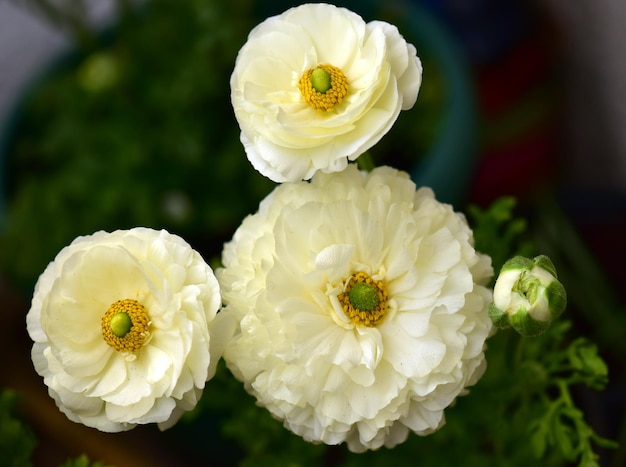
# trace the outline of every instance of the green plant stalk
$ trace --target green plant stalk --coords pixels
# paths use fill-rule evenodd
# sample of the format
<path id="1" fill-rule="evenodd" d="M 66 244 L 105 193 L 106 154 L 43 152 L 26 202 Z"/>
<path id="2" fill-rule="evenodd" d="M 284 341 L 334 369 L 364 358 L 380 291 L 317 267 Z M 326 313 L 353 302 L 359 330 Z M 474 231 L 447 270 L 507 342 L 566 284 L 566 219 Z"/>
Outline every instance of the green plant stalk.
<path id="1" fill-rule="evenodd" d="M 356 161 L 359 168 L 361 170 L 369 172 L 373 170 L 376 167 L 373 159 L 370 153 L 369 152 L 365 152 L 358 157 Z"/>

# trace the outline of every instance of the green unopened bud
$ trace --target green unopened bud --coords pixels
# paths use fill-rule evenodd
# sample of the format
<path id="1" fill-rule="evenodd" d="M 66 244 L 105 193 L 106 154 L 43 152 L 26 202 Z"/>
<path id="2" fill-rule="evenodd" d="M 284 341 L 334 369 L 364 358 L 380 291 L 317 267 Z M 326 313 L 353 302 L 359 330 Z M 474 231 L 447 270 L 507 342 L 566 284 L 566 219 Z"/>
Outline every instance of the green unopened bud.
<path id="1" fill-rule="evenodd" d="M 494 301 L 490 306 L 489 313 L 494 324 L 501 328 L 512 327 L 523 336 L 535 336 L 545 331 L 553 320 L 557 318 L 564 310 L 566 305 L 566 293 L 564 287 L 557 279 L 556 269 L 550 259 L 546 256 L 541 255 L 531 259 L 517 256 L 507 261 L 503 266 L 494 287 L 493 297 Z"/>

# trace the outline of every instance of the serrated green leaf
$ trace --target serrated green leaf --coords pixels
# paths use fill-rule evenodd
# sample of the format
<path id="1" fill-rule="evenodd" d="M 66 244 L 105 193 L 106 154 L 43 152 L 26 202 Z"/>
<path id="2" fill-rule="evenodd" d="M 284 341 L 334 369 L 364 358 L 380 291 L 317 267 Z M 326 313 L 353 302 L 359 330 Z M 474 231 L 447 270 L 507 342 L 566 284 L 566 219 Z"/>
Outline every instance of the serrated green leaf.
<path id="1" fill-rule="evenodd" d="M 575 437 L 576 437 L 572 428 L 569 424 L 564 424 L 560 416 L 555 416 L 551 427 L 553 436 L 554 436 L 556 446 L 567 460 L 573 460 L 578 456 L 578 451 L 576 448 L 577 443 Z"/>
<path id="2" fill-rule="evenodd" d="M 546 450 L 547 444 L 547 431 L 545 423 L 536 422 L 531 429 L 530 442 L 533 453 L 537 459 L 541 459 L 544 455 Z"/>
<path id="3" fill-rule="evenodd" d="M 579 467 L 599 467 L 599 464 L 595 458 L 583 458 L 579 464 Z"/>
<path id="4" fill-rule="evenodd" d="M 597 347 L 591 343 L 587 343 L 587 344 L 579 349 L 579 354 L 583 362 L 583 367 L 590 372 L 595 375 L 600 376 L 606 376 L 608 373 L 608 368 L 606 364 L 602 358 L 598 354 Z"/>
<path id="5" fill-rule="evenodd" d="M 593 433 L 591 437 L 592 441 L 599 447 L 605 448 L 608 449 L 615 449 L 619 448 L 619 443 L 613 440 L 608 439 Z"/>

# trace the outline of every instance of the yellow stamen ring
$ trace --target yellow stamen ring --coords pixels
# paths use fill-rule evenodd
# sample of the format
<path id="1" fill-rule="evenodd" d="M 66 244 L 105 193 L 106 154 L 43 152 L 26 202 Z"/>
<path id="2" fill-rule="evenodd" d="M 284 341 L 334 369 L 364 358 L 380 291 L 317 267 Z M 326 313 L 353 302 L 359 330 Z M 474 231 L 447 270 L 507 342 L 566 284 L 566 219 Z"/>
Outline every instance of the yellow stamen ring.
<path id="1" fill-rule="evenodd" d="M 307 103 L 315 109 L 319 111 L 332 111 L 347 95 L 349 86 L 347 78 L 341 70 L 333 65 L 326 64 L 322 64 L 305 72 L 300 79 L 298 86 L 302 95 Z"/>
<path id="2" fill-rule="evenodd" d="M 145 308 L 142 304 L 135 300 L 131 299 L 124 299 L 116 302 L 111 305 L 104 315 L 101 322 L 102 334 L 105 342 L 119 352 L 134 352 L 142 348 L 150 333 L 148 329 L 150 322 L 149 317 Z"/>
<path id="3" fill-rule="evenodd" d="M 366 326 L 373 327 L 379 323 L 386 313 L 387 309 L 387 291 L 382 281 L 372 279 L 370 276 L 363 272 L 358 272 L 349 279 L 344 291 L 338 295 L 338 299 L 347 317 L 355 324 L 361 324 Z M 352 291 L 356 286 L 356 291 Z"/>

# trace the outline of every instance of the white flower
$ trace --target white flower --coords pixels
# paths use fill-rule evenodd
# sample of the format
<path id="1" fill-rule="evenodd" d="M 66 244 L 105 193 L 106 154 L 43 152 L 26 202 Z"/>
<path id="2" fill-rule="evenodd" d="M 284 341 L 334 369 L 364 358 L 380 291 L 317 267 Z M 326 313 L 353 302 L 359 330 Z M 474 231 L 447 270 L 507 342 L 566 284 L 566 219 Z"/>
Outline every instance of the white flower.
<path id="1" fill-rule="evenodd" d="M 183 413 L 196 405 L 205 383 L 214 373 L 221 350 L 215 348 L 216 339 L 211 339 L 209 329 L 221 302 L 218 283 L 211 269 L 183 239 L 167 232 L 140 228 L 125 231 L 101 232 L 78 238 L 61 251 L 38 279 L 27 320 L 28 331 L 34 342 L 32 357 L 36 371 L 41 375 L 58 407 L 71 420 L 108 432 L 126 431 L 137 424 L 156 423 L 163 429 L 173 425 Z"/>
<path id="2" fill-rule="evenodd" d="M 336 444 L 346 441 L 352 451 L 390 447 L 404 441 L 410 430 L 423 436 L 444 425 L 444 409 L 480 377 L 485 369 L 484 344 L 492 326 L 487 312 L 492 292 L 484 286 L 492 275 L 491 259 L 474 251 L 472 233 L 462 215 L 454 213 L 451 207 L 436 201 L 430 188 L 415 189 L 407 174 L 384 166 L 367 174 L 350 165 L 344 172 L 329 174 L 317 173 L 310 182 L 280 184 L 261 204 L 258 213 L 246 218 L 222 253 L 224 267 L 216 271 L 226 306 L 220 314 L 233 320 L 234 336 L 227 343 L 223 354 L 228 366 L 251 394 L 289 429 L 309 441 Z"/>
<path id="3" fill-rule="evenodd" d="M 316 171 L 331 172 L 344 170 L 348 160 L 354 160 L 380 140 L 396 120 L 401 110 L 409 109 L 414 105 L 421 82 L 422 67 L 414 46 L 406 42 L 395 26 L 379 21 L 366 22 L 352 11 L 326 4 L 305 4 L 266 20 L 253 29 L 239 53 L 231 79 L 231 99 L 235 114 L 241 128 L 241 140 L 250 161 L 259 172 L 276 182 L 295 181 L 311 178 Z"/>
<path id="4" fill-rule="evenodd" d="M 546 255 L 540 255 L 533 259 L 517 256 L 510 259 L 503 265 L 493 290 L 493 301 L 489 310 L 491 318 L 496 326 L 503 328 L 512 327 L 523 336 L 534 336 L 543 333 L 558 316 L 565 310 L 567 301 L 565 287 L 557 280 L 557 273 L 553 263 Z"/>

